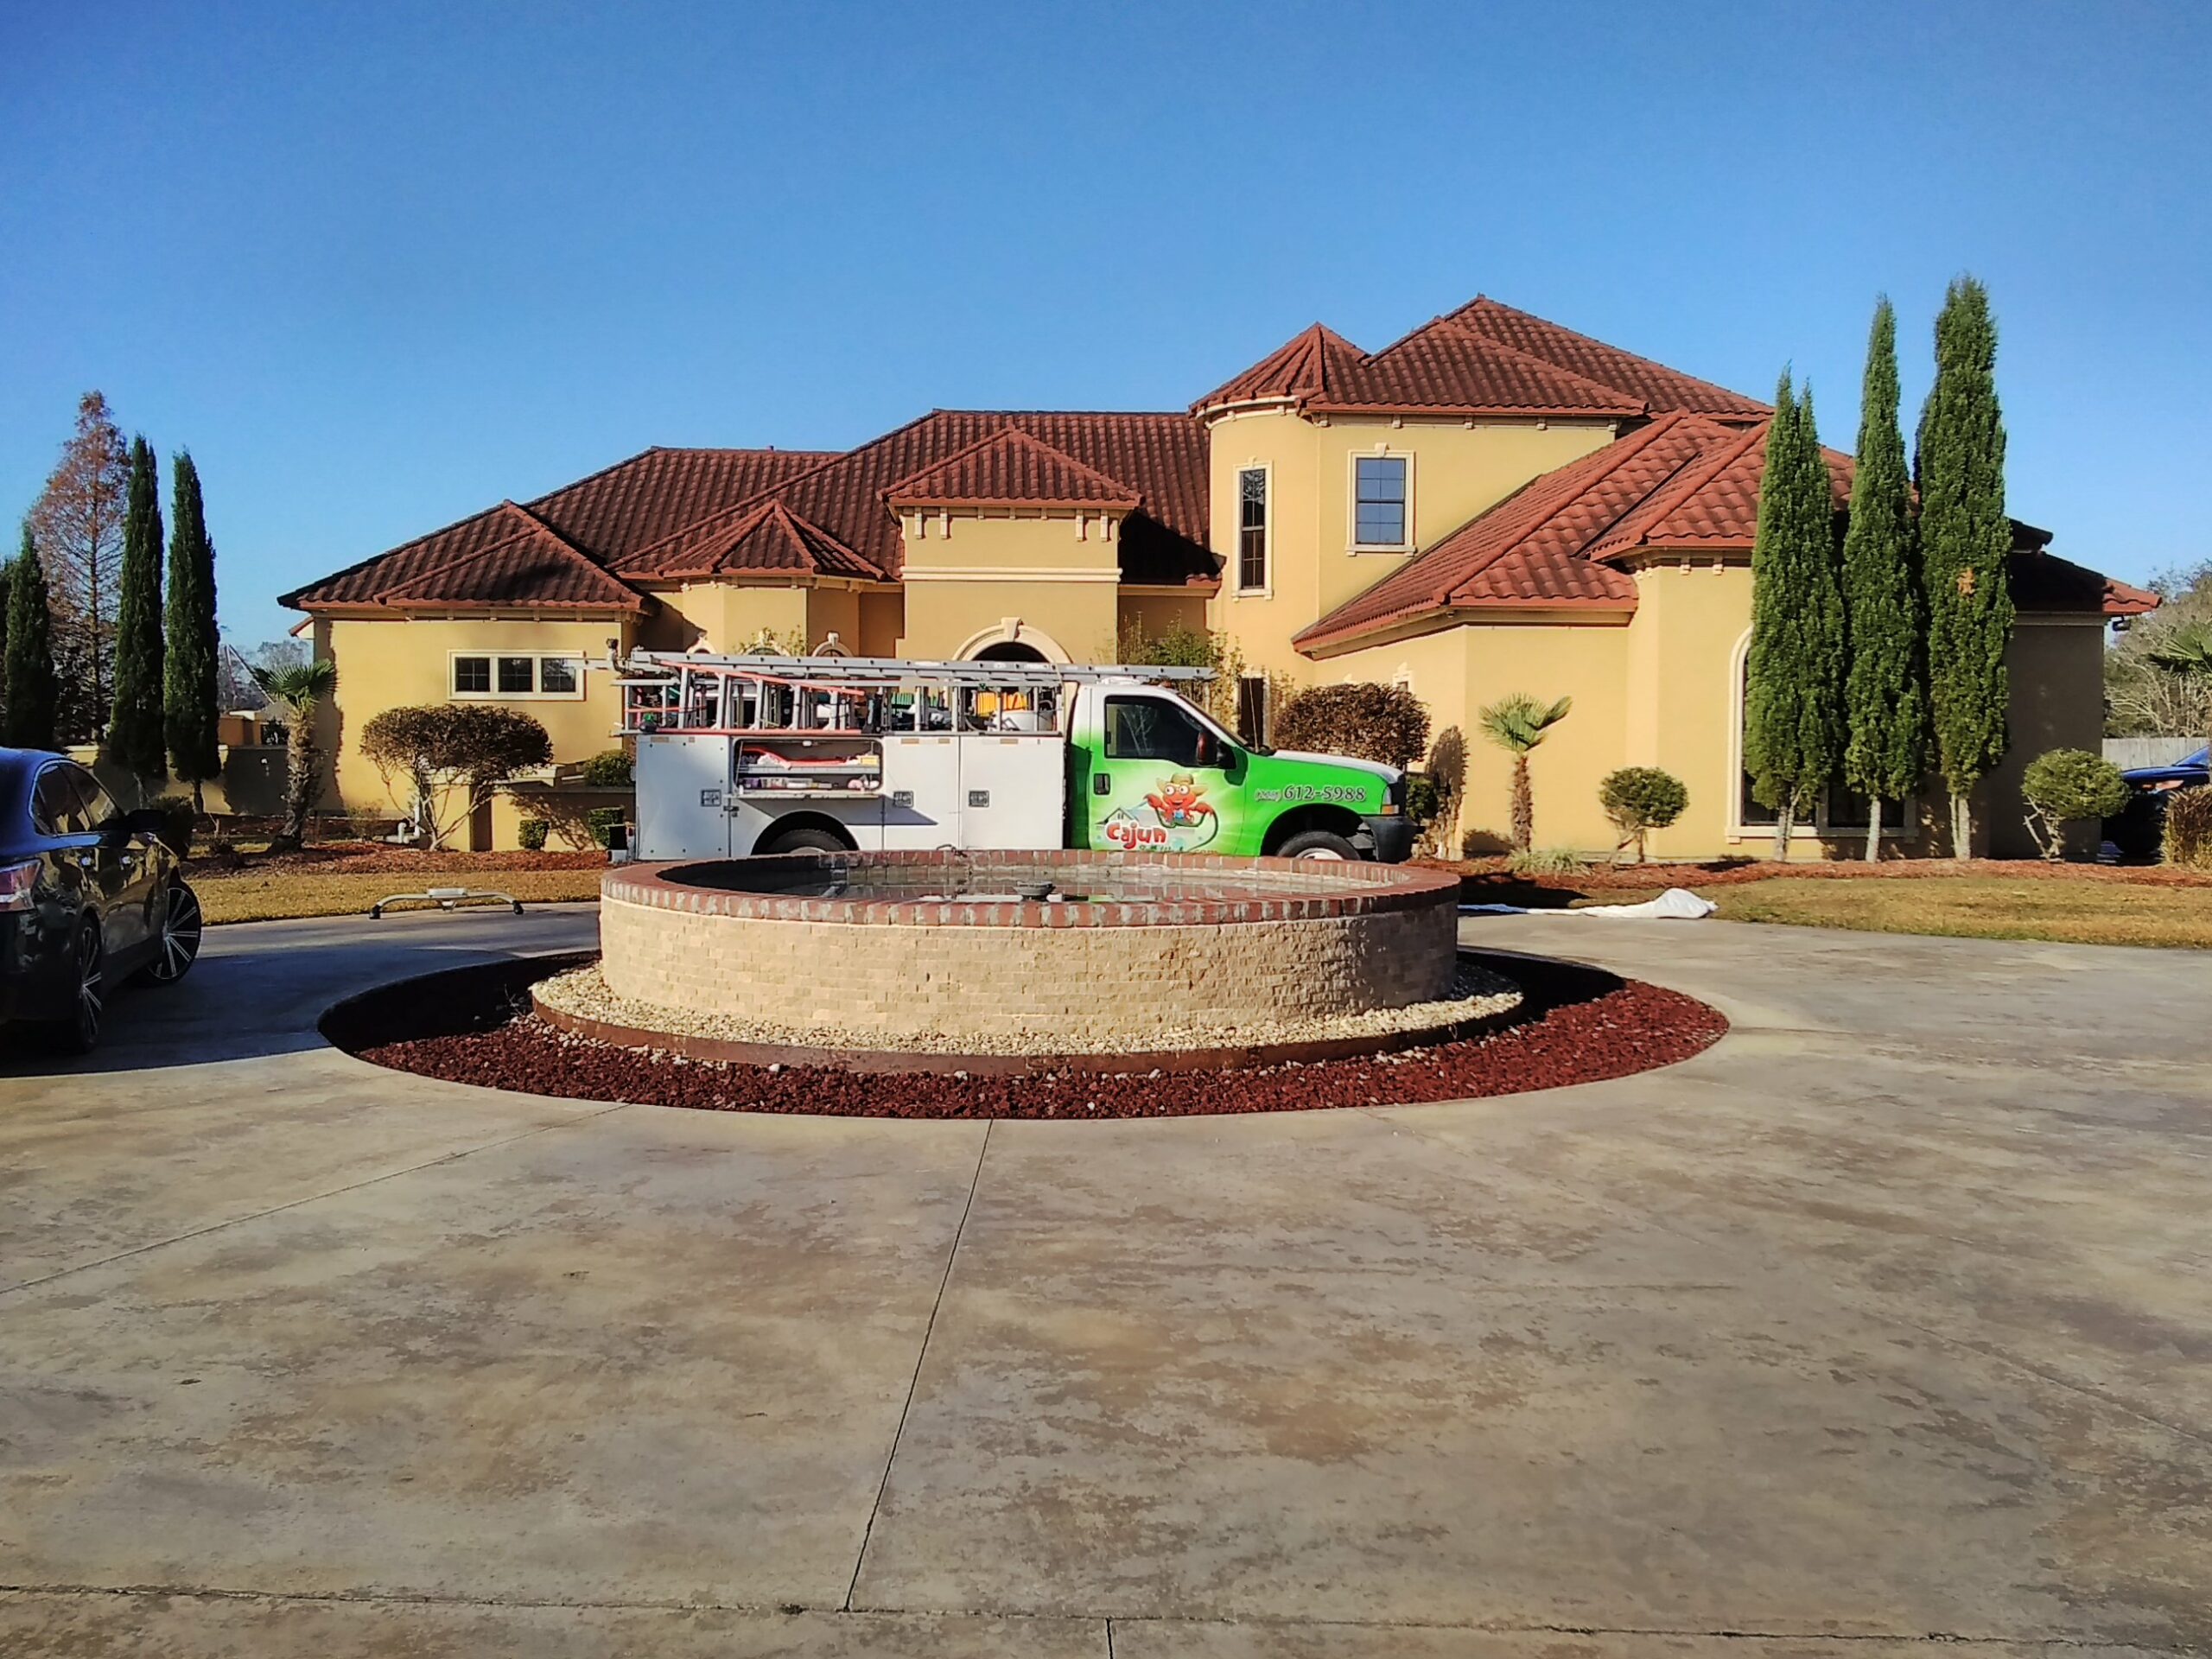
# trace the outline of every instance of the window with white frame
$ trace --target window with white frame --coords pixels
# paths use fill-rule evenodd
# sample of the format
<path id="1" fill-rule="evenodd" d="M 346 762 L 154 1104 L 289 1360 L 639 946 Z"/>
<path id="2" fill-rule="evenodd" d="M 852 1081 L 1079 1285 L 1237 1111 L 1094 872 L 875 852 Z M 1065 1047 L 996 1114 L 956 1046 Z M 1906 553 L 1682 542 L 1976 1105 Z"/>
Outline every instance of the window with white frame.
<path id="1" fill-rule="evenodd" d="M 1238 587 L 1241 592 L 1265 590 L 1268 585 L 1268 473 L 1265 467 L 1247 467 L 1237 473 L 1239 513 L 1238 533 Z"/>
<path id="2" fill-rule="evenodd" d="M 450 656 L 450 696 L 456 700 L 577 700 L 584 696 L 584 671 L 582 655 L 571 653 L 512 653 L 457 652 Z"/>
<path id="3" fill-rule="evenodd" d="M 1360 549 L 1402 549 L 1409 543 L 1408 458 L 1403 455 L 1362 455 L 1355 459 L 1353 517 L 1354 547 Z"/>

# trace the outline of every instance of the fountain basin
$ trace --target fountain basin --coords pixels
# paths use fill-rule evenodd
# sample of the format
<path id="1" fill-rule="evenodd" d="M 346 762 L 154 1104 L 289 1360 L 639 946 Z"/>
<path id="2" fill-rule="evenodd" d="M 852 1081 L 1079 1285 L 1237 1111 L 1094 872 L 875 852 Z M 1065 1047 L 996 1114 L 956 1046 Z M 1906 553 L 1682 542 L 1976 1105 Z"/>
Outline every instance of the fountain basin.
<path id="1" fill-rule="evenodd" d="M 1448 1000 L 1454 995 L 1458 880 L 1450 873 L 1370 863 L 1064 851 L 796 854 L 616 868 L 602 882 L 601 978 L 624 1002 L 843 1037 L 858 1047 L 972 1046 L 978 1052 L 1141 1051 L 1236 1044 L 1327 1020 Z"/>

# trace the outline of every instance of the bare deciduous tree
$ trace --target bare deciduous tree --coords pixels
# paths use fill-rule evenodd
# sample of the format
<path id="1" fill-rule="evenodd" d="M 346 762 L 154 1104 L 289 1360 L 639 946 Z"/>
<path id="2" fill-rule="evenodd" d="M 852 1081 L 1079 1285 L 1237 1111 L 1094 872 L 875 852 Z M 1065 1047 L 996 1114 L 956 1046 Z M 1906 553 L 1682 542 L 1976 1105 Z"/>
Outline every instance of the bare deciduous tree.
<path id="1" fill-rule="evenodd" d="M 83 394 L 75 427 L 30 514 L 33 531 L 46 567 L 51 593 L 57 658 L 80 661 L 86 678 L 82 699 L 65 699 L 65 709 L 86 710 L 94 727 L 105 720 L 111 694 L 119 575 L 124 548 L 130 468 L 129 453 L 103 395 L 96 390 Z M 90 741 L 97 730 L 63 730 L 65 741 Z"/>

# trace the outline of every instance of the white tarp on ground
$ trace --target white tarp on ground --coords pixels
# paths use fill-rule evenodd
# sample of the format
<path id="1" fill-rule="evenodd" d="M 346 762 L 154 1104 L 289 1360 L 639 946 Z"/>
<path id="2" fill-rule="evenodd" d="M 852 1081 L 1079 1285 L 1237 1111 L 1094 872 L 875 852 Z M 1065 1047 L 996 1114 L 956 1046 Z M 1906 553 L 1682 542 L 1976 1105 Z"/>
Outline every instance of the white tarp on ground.
<path id="1" fill-rule="evenodd" d="M 1598 906 L 1578 908 L 1535 909 L 1503 904 L 1463 905 L 1459 907 L 1461 914 L 1503 914 L 1578 917 L 1602 917 L 1660 919 L 1701 919 L 1712 915 L 1717 907 L 1712 901 L 1683 889 L 1671 887 L 1655 899 L 1639 904 Z"/>

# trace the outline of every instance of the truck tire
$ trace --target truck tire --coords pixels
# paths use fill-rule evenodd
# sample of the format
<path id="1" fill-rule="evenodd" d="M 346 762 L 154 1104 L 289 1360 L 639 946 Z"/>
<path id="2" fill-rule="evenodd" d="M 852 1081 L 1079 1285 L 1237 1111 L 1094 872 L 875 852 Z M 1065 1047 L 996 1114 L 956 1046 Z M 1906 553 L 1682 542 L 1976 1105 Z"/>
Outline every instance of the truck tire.
<path id="1" fill-rule="evenodd" d="M 1301 832 L 1290 837 L 1276 850 L 1275 856 L 1294 859 L 1341 861 L 1355 861 L 1360 855 L 1349 840 L 1332 832 L 1317 830 Z"/>
<path id="2" fill-rule="evenodd" d="M 785 854 L 813 851 L 840 853 L 852 850 L 845 842 L 827 830 L 811 828 L 801 828 L 790 830 L 774 837 L 768 845 L 758 849 L 762 855 Z"/>

